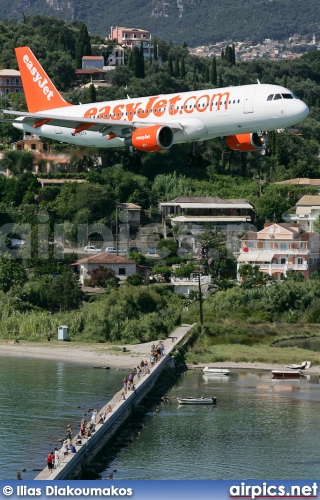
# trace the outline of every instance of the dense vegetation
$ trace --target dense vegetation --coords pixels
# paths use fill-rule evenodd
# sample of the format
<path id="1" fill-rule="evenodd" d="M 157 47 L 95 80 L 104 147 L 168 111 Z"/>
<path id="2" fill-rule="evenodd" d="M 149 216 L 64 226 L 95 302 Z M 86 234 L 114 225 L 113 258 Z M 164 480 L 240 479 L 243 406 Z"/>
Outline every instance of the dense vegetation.
<path id="1" fill-rule="evenodd" d="M 89 7 L 84 0 L 65 2 L 58 0 L 54 2 L 44 2 L 40 0 L 33 0 L 27 3 L 22 3 L 18 0 L 14 0 L 10 3 L 6 0 L 1 0 L 1 19 L 8 18 L 17 18 L 21 21 L 23 16 L 36 14 L 55 15 L 68 22 L 77 19 L 85 22 L 92 33 L 107 36 L 111 26 L 126 26 L 147 29 L 156 37 L 181 44 L 185 41 L 191 46 L 197 46 L 223 40 L 243 40 L 247 38 L 260 41 L 265 38 L 284 39 L 296 33 L 303 34 L 319 34 L 319 26 L 317 21 L 320 15 L 319 4 L 316 0 L 299 0 L 293 3 L 289 0 L 278 0 L 271 2 L 264 2 L 260 0 L 240 0 L 236 2 L 229 0 L 222 2 L 203 0 L 183 0 L 179 2 L 135 2 L 131 0 L 119 0 L 116 10 L 113 4 L 92 0 Z"/>
<path id="2" fill-rule="evenodd" d="M 70 243 L 76 243 L 79 224 L 89 228 L 88 236 L 106 225 L 114 235 L 116 205 L 125 202 L 136 203 L 144 209 L 147 217 L 143 223 L 159 221 L 157 206 L 158 200 L 168 200 L 181 195 L 218 196 L 225 198 L 248 198 L 256 212 L 255 224 L 258 228 L 267 220 L 281 220 L 282 214 L 304 194 L 316 194 L 315 188 L 277 186 L 274 182 L 296 177 L 320 178 L 319 142 L 320 120 L 320 52 L 314 50 L 297 60 L 277 62 L 263 61 L 235 64 L 233 58 L 226 57 L 219 61 L 190 56 L 186 49 L 159 40 L 159 51 L 164 62 L 153 61 L 137 67 L 142 61 L 139 57 L 129 60 L 128 65 L 109 73 L 110 87 L 96 91 L 96 100 L 114 99 L 188 90 L 251 83 L 258 79 L 264 83 L 276 83 L 286 85 L 309 104 L 311 114 L 299 127 L 299 136 L 286 132 L 270 134 L 271 157 L 263 157 L 257 153 L 242 154 L 228 150 L 223 140 L 218 139 L 205 143 L 202 149 L 205 164 L 201 167 L 186 167 L 185 162 L 186 147 L 174 146 L 169 152 L 142 155 L 141 167 L 124 169 L 121 164 L 121 150 L 97 151 L 52 143 L 52 147 L 56 152 L 65 151 L 71 155 L 70 164 L 58 176 L 85 179 L 85 184 L 66 183 L 60 187 L 42 187 L 32 173 L 33 155 L 10 150 L 6 143 L 20 135 L 7 124 L 0 126 L 4 152 L 1 164 L 13 174 L 10 178 L 0 177 L 0 224 L 5 226 L 0 239 L 2 253 L 11 245 L 7 235 L 26 237 L 26 243 L 12 261 L 6 255 L 0 258 L 0 329 L 2 337 L 38 338 L 56 330 L 57 326 L 64 323 L 70 327 L 71 339 L 101 341 L 143 341 L 157 338 L 160 332 L 165 334 L 177 323 L 184 300 L 161 286 L 148 289 L 139 288 L 143 281 L 134 275 L 128 285 L 119 289 L 113 276 L 94 275 L 92 279 L 106 288 L 106 295 L 93 302 L 84 297 L 74 276 L 68 271 L 68 264 L 75 261 L 77 256 L 54 253 L 54 243 L 58 238 L 57 223 Z M 317 310 L 319 303 L 319 282 L 299 283 L 291 280 L 268 287 L 258 280 L 245 287 L 234 286 L 235 270 L 234 263 L 220 247 L 220 259 L 214 262 L 211 269 L 221 291 L 204 302 L 204 343 L 226 338 L 247 346 L 259 340 L 257 323 L 267 324 L 264 342 L 270 341 L 278 323 L 315 323 L 320 320 Z M 92 96 L 88 91 L 73 88 L 74 62 L 84 50 L 107 55 L 108 48 L 99 48 L 100 37 L 92 38 L 90 48 L 80 43 L 79 33 L 85 33 L 85 25 L 77 23 L 67 25 L 62 21 L 37 16 L 25 18 L 24 23 L 0 22 L 0 65 L 15 68 L 14 46 L 29 44 L 59 88 L 67 91 L 66 98 L 74 103 L 89 101 Z M 163 241 L 159 246 L 164 256 L 153 272 L 168 277 L 173 263 L 181 263 L 176 244 Z M 9 95 L 1 105 L 23 110 L 26 104 L 15 95 Z M 191 303 L 186 320 L 193 321 L 198 319 L 197 301 Z M 177 274 L 186 275 L 195 269 L 196 263 L 182 265 Z M 130 257 L 144 265 L 150 263 L 140 254 L 134 252 Z M 203 247 L 208 254 L 208 240 L 203 242 Z"/>

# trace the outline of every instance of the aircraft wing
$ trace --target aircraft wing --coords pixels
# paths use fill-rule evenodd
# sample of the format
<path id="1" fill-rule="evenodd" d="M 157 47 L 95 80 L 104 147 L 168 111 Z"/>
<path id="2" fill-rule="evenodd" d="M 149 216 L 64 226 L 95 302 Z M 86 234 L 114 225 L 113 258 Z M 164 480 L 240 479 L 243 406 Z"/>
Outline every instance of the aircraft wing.
<path id="1" fill-rule="evenodd" d="M 70 116 L 58 116 L 50 113 L 34 113 L 5 110 L 0 110 L 0 114 L 12 116 L 14 118 L 0 118 L 0 121 L 12 123 L 16 121 L 28 124 L 34 128 L 36 134 L 36 129 L 46 124 L 59 127 L 74 129 L 74 134 L 87 129 L 91 131 L 99 132 L 105 135 L 113 133 L 119 137 L 126 137 L 131 135 L 133 129 L 146 127 L 154 125 L 167 125 L 175 131 L 183 130 L 183 126 L 177 122 L 172 122 L 164 120 L 161 124 L 153 122 L 148 122 L 136 120 L 115 120 L 94 118 L 89 118 Z"/>

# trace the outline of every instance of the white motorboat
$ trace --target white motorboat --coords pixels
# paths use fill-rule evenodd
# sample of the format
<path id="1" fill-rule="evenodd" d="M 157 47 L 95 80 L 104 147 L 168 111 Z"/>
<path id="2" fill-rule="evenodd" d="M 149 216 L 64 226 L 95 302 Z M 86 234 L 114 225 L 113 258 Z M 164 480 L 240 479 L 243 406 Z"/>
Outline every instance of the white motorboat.
<path id="1" fill-rule="evenodd" d="M 291 370 L 301 370 L 310 369 L 312 365 L 312 362 L 307 360 L 305 361 L 299 365 L 295 364 L 290 365 L 286 365 L 286 369 L 287 368 Z"/>
<path id="2" fill-rule="evenodd" d="M 214 404 L 217 402 L 217 398 L 215 397 L 204 397 L 198 398 L 192 397 L 188 397 L 186 398 L 177 398 L 178 403 L 181 404 L 190 404 L 197 405 L 201 404 L 203 405 Z"/>
<path id="3" fill-rule="evenodd" d="M 229 375 L 230 373 L 231 372 L 227 369 L 215 368 L 211 368 L 207 366 L 203 369 L 203 373 L 207 375 Z"/>

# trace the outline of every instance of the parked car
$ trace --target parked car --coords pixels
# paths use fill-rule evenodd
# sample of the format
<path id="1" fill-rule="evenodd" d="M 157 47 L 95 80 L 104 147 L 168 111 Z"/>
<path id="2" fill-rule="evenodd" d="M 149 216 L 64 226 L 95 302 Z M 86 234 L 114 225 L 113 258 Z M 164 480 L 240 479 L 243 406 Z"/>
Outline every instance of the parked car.
<path id="1" fill-rule="evenodd" d="M 86 246 L 84 249 L 85 252 L 98 253 L 102 252 L 101 251 L 100 249 L 96 248 L 97 247 L 90 245 L 92 246 Z"/>
<path id="2" fill-rule="evenodd" d="M 105 251 L 106 253 L 117 254 L 117 250 L 116 247 L 106 247 Z M 124 251 L 120 249 L 118 249 L 118 254 L 120 254 L 124 253 Z"/>
<path id="3" fill-rule="evenodd" d="M 145 253 L 150 255 L 154 255 L 157 254 L 157 247 L 155 246 L 153 247 L 152 247 L 148 249 L 147 249 Z"/>

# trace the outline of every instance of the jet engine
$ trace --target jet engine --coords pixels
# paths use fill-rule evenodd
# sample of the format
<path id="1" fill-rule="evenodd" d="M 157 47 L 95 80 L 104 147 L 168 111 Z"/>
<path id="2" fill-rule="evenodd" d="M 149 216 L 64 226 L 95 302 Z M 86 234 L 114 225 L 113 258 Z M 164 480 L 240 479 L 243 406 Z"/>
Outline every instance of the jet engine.
<path id="1" fill-rule="evenodd" d="M 154 126 L 140 128 L 135 130 L 130 138 L 126 138 L 124 142 L 126 146 L 132 146 L 136 149 L 142 151 L 153 152 L 157 152 L 163 150 L 168 149 L 172 146 L 174 137 L 173 131 L 170 127 L 161 125 L 152 125 Z"/>
<path id="2" fill-rule="evenodd" d="M 226 136 L 226 143 L 229 148 L 233 150 L 240 151 L 247 151 L 262 150 L 266 148 L 266 134 L 258 133 L 248 133 L 246 134 L 239 134 L 231 136 Z"/>

